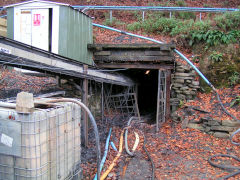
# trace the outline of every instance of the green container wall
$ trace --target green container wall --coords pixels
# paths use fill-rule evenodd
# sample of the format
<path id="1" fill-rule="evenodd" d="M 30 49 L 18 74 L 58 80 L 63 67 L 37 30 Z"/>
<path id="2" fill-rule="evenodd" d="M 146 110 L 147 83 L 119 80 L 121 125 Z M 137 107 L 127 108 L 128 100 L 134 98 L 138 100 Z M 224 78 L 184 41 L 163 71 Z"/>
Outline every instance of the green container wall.
<path id="1" fill-rule="evenodd" d="M 7 11 L 7 37 L 13 39 L 14 39 L 14 8 L 12 7 L 13 8 L 8 8 Z"/>
<path id="2" fill-rule="evenodd" d="M 87 50 L 87 44 L 92 44 L 93 42 L 92 27 L 92 19 L 82 13 L 71 8 L 70 7 L 60 6 L 60 10 L 59 31 L 59 49 L 58 54 L 65 56 L 83 63 L 93 65 L 93 56 L 91 52 Z"/>

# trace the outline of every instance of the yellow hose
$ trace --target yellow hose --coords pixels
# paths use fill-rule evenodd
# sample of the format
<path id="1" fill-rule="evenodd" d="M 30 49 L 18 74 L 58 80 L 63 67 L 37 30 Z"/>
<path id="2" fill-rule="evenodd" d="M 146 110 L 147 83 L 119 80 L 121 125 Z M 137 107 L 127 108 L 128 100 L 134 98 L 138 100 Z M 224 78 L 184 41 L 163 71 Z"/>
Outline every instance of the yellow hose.
<path id="1" fill-rule="evenodd" d="M 135 138 L 135 140 L 134 147 L 133 145 L 132 152 L 134 152 L 135 151 L 139 143 L 139 135 L 135 132 L 134 132 L 136 140 Z"/>
<path id="2" fill-rule="evenodd" d="M 116 162 L 119 158 L 122 152 L 123 138 L 124 128 L 121 133 L 119 145 L 119 150 L 117 155 L 116 156 L 113 161 L 108 168 L 103 174 L 100 178 L 100 180 L 104 180 L 111 171 L 116 164 Z"/>

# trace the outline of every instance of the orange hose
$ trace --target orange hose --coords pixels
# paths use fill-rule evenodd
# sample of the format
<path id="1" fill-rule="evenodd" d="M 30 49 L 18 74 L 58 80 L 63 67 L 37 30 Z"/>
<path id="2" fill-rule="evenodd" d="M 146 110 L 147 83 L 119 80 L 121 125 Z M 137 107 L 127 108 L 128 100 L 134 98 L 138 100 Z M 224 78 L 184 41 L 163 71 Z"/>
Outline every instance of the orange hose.
<path id="1" fill-rule="evenodd" d="M 116 164 L 116 162 L 119 158 L 122 152 L 123 138 L 124 128 L 121 133 L 119 145 L 119 149 L 118 153 L 114 159 L 113 161 L 108 168 L 102 175 L 100 178 L 100 180 L 104 180 L 111 171 Z"/>

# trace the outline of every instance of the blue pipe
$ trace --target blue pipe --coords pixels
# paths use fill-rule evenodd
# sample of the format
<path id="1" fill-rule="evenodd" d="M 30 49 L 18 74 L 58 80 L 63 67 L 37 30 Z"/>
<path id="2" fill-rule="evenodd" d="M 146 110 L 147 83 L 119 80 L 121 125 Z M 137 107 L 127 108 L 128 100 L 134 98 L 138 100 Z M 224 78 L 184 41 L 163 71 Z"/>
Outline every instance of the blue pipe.
<path id="1" fill-rule="evenodd" d="M 218 12 L 235 11 L 239 11 L 240 9 L 232 8 L 208 8 L 190 7 L 170 7 L 152 6 L 72 6 L 73 8 L 82 9 L 86 8 L 87 9 L 105 10 L 150 10 L 167 11 L 184 11 L 201 12 Z"/>
<path id="2" fill-rule="evenodd" d="M 114 31 L 124 34 L 136 37 L 147 40 L 158 43 L 159 44 L 163 44 L 163 42 L 150 38 L 134 34 L 119 30 L 111 27 L 98 24 L 94 23 L 93 22 L 93 26 L 99 27 Z M 210 83 L 204 75 L 199 71 L 197 67 L 180 52 L 176 49 L 174 49 L 175 52 L 180 55 L 180 57 L 186 61 L 190 66 L 194 68 L 194 69 L 208 85 L 215 90 L 214 86 Z"/>
<path id="3" fill-rule="evenodd" d="M 111 143 L 110 143 L 113 149 L 118 152 L 118 151 L 114 143 L 111 141 Z"/>
<path id="4" fill-rule="evenodd" d="M 107 155 L 108 151 L 110 138 L 111 134 L 112 128 L 110 128 L 108 136 L 106 140 L 105 149 L 103 157 L 100 164 L 100 174 L 101 172 L 101 171 L 106 160 Z M 97 173 L 94 178 L 94 180 L 97 180 Z"/>

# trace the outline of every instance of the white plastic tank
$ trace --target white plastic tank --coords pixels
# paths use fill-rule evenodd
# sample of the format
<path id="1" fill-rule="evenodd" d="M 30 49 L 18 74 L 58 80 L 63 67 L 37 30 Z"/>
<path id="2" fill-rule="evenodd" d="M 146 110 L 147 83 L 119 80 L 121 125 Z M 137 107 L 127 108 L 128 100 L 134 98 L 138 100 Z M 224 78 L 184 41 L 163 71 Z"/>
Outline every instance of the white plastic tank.
<path id="1" fill-rule="evenodd" d="M 70 179 L 79 172 L 79 165 L 81 161 L 81 133 L 80 129 L 81 109 L 79 106 L 72 103 L 58 103 L 58 106 L 50 108 L 43 108 L 35 109 L 33 113 L 25 114 L 18 113 L 13 109 L 0 107 L 0 180 L 21 180 L 25 179 L 32 180 L 53 180 Z"/>

